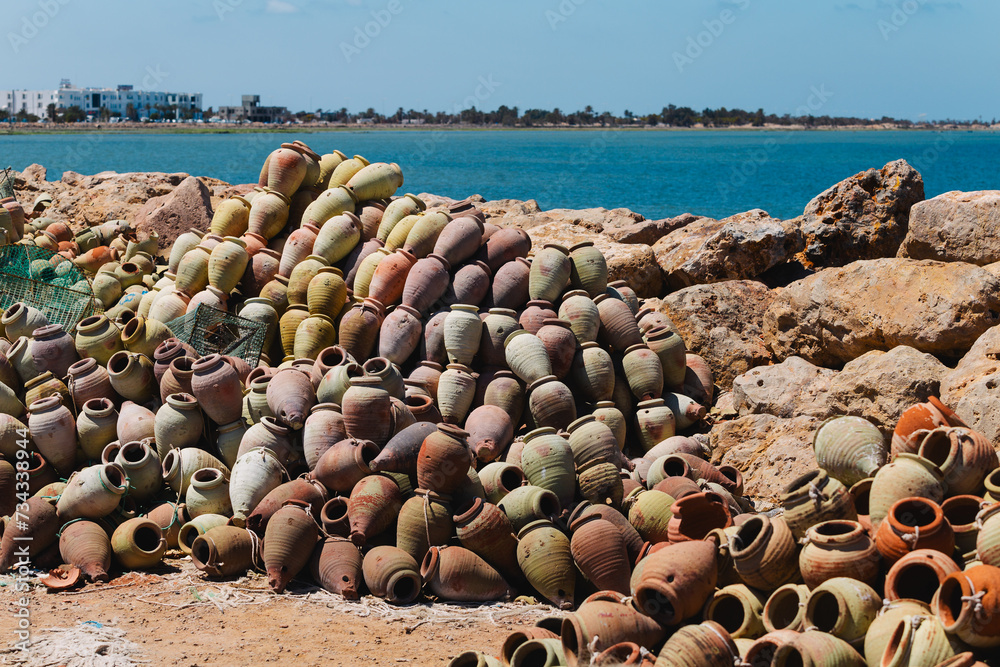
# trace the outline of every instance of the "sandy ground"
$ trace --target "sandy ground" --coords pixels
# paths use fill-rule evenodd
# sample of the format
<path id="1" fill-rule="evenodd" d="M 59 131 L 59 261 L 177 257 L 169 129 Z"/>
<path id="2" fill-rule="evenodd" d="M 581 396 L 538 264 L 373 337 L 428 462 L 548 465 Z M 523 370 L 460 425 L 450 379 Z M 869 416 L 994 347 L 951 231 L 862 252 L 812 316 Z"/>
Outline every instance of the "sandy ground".
<path id="1" fill-rule="evenodd" d="M 310 585 L 295 582 L 283 596 L 269 593 L 264 575 L 253 573 L 239 580 L 217 581 L 205 579 L 179 551 L 160 569 L 150 573 L 129 572 L 103 584 L 91 584 L 68 592 L 48 593 L 42 585 L 30 592 L 33 648 L 27 655 L 12 649 L 15 606 L 10 577 L 0 577 L 0 596 L 4 609 L 0 621 L 0 665 L 107 665 L 116 667 L 137 664 L 189 666 L 204 665 L 292 664 L 299 665 L 442 665 L 463 650 L 479 649 L 497 656 L 503 640 L 514 629 L 556 611 L 544 605 L 499 604 L 474 607 L 440 604 L 393 607 L 370 595 L 355 603 Z"/>

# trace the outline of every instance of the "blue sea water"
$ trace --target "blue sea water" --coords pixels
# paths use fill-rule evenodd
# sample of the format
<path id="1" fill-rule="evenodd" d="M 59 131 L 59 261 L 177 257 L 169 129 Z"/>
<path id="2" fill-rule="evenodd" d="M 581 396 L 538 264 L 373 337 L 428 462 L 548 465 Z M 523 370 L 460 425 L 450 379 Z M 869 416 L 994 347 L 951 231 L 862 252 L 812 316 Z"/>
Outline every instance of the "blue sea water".
<path id="1" fill-rule="evenodd" d="M 927 198 L 951 190 L 1000 189 L 1000 133 L 955 131 L 562 131 L 528 130 L 516 131 L 380 130 L 364 131 L 227 134 L 168 134 L 152 133 L 37 135 L 0 135 L 0 165 L 21 169 L 34 162 L 48 167 L 48 179 L 57 180 L 66 169 L 89 175 L 105 170 L 182 172 L 218 178 L 233 183 L 255 182 L 266 154 L 282 142 L 300 138 L 321 154 L 336 149 L 373 160 L 399 162 L 406 180 L 403 192 L 429 192 L 459 198 L 478 193 L 487 198 L 536 199 L 542 208 L 627 207 L 653 220 L 688 212 L 719 217 L 758 207 L 781 219 L 797 216 L 811 198 L 847 176 L 903 157 L 922 173 Z"/>

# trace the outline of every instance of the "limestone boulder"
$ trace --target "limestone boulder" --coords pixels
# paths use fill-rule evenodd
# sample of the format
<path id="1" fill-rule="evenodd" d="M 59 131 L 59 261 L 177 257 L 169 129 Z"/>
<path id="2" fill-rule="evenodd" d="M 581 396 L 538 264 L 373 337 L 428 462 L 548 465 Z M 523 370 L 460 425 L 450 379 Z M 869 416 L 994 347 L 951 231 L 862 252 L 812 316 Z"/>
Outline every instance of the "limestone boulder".
<path id="1" fill-rule="evenodd" d="M 927 260 L 888 258 L 855 262 L 843 267 L 826 269 L 789 285 L 779 292 L 764 316 L 763 329 L 765 341 L 777 359 L 799 356 L 818 365 L 837 367 L 872 350 L 887 351 L 902 344 L 944 358 L 957 358 L 966 352 L 983 332 L 1000 323 L 1000 279 L 984 269 L 967 263 L 945 263 Z"/>
<path id="2" fill-rule="evenodd" d="M 944 403 L 953 409 L 968 425 L 981 433 L 994 443 L 1000 443 L 1000 327 L 994 327 L 982 335 L 953 371 L 948 372 L 943 381 L 941 397 Z"/>
<path id="3" fill-rule="evenodd" d="M 703 217 L 686 213 L 679 216 L 658 220 L 648 220 L 622 226 L 605 228 L 605 233 L 616 242 L 623 243 L 635 243 L 653 245 L 661 238 L 674 231 L 694 222 L 708 219 Z"/>
<path id="4" fill-rule="evenodd" d="M 834 370 L 817 366 L 802 358 L 793 356 L 778 364 L 754 368 L 734 379 L 732 393 L 733 407 L 739 415 L 768 414 L 783 418 L 806 416 L 822 419 L 835 415 L 829 400 L 830 387 L 838 373 Z"/>
<path id="5" fill-rule="evenodd" d="M 865 418 L 875 424 L 886 436 L 890 436 L 904 410 L 917 403 L 924 402 L 931 396 L 940 396 L 942 380 L 951 371 L 933 356 L 906 346 L 898 346 L 887 352 L 871 351 L 847 363 L 841 371 L 830 379 L 827 400 L 832 414 L 857 416 Z"/>
<path id="6" fill-rule="evenodd" d="M 648 299 L 644 304 L 665 313 L 670 318 L 689 351 L 702 356 L 714 371 L 717 384 L 724 390 L 730 387 L 734 378 L 757 366 L 768 365 L 772 360 L 772 354 L 762 340 L 763 316 L 776 295 L 762 283 L 746 280 L 738 280 L 688 287 L 669 294 L 661 299 Z"/>
<path id="7" fill-rule="evenodd" d="M 773 218 L 759 208 L 719 220 L 703 219 L 690 223 L 660 239 L 653 247 L 668 287 L 675 290 L 693 285 L 756 278 L 773 267 L 786 262 L 803 248 L 802 236 L 796 223 Z"/>
<path id="8" fill-rule="evenodd" d="M 810 201 L 799 220 L 806 247 L 799 260 L 807 266 L 816 267 L 842 266 L 856 260 L 895 256 L 906 235 L 911 207 L 924 199 L 924 188 L 921 175 L 904 160 L 896 160 L 879 169 L 870 169 L 839 182 Z"/>
<path id="9" fill-rule="evenodd" d="M 755 500 L 764 501 L 760 509 L 766 509 L 778 503 L 779 496 L 791 481 L 817 467 L 812 445 L 813 434 L 822 420 L 808 416 L 785 418 L 767 414 L 754 414 L 716 424 L 710 433 L 712 462 L 717 465 L 731 465 L 742 471 L 745 493 Z"/>
<path id="10" fill-rule="evenodd" d="M 162 251 L 168 251 L 178 236 L 192 228 L 203 230 L 209 229 L 213 213 L 211 202 L 211 193 L 205 183 L 197 178 L 188 176 L 167 194 L 149 199 L 134 215 L 134 224 L 139 234 L 155 231 L 159 237 L 159 246 Z"/>
<path id="11" fill-rule="evenodd" d="M 953 191 L 916 203 L 910 211 L 908 232 L 897 254 L 902 257 L 948 261 L 960 261 L 983 265 L 1000 261 L 1000 190 L 968 192 Z"/>

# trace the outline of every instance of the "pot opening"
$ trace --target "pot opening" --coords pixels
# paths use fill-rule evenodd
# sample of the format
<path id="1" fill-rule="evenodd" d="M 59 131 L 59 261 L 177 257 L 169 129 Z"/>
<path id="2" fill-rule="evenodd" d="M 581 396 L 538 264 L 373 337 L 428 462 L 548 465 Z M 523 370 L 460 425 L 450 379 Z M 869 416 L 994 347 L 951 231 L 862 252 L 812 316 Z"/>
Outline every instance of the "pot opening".
<path id="1" fill-rule="evenodd" d="M 935 429 L 928 434 L 919 449 L 919 455 L 931 461 L 936 465 L 940 466 L 945 463 L 948 458 L 951 451 L 951 440 L 947 432 Z"/>
<path id="2" fill-rule="evenodd" d="M 321 520 L 324 522 L 335 522 L 344 518 L 347 514 L 347 504 L 345 500 L 341 498 L 334 498 L 325 504 L 321 511 Z"/>
<path id="3" fill-rule="evenodd" d="M 732 634 L 744 626 L 746 622 L 746 611 L 741 601 L 733 595 L 726 595 L 719 598 L 712 608 L 709 620 L 713 620 L 723 626 L 727 632 Z"/>
<path id="4" fill-rule="evenodd" d="M 549 661 L 549 650 L 546 645 L 539 643 L 533 643 L 527 646 L 523 645 L 515 652 L 517 656 L 516 664 L 520 667 L 545 667 L 553 663 Z"/>
<path id="5" fill-rule="evenodd" d="M 204 567 L 211 561 L 211 550 L 208 541 L 198 536 L 193 542 L 191 546 L 191 557 L 197 566 Z"/>
<path id="6" fill-rule="evenodd" d="M 777 645 L 770 640 L 761 639 L 756 641 L 748 651 L 746 657 L 746 662 L 752 665 L 771 665 L 775 654 L 777 650 Z"/>
<path id="7" fill-rule="evenodd" d="M 966 526 L 974 523 L 979 512 L 979 499 L 974 497 L 964 498 L 955 497 L 946 503 L 947 507 L 942 506 L 945 511 L 945 517 L 953 527 Z"/>
<path id="8" fill-rule="evenodd" d="M 814 625 L 819 631 L 830 633 L 834 630 L 841 616 L 841 611 L 839 601 L 833 593 L 824 590 L 815 592 L 811 596 L 807 610 L 809 624 Z"/>
<path id="9" fill-rule="evenodd" d="M 957 578 L 949 577 L 942 583 L 939 593 L 939 601 L 937 607 L 938 615 L 946 629 L 955 625 L 961 614 L 965 603 L 962 598 L 963 594 L 962 586 Z"/>
<path id="10" fill-rule="evenodd" d="M 924 499 L 914 498 L 897 503 L 892 514 L 899 524 L 906 527 L 922 527 L 932 524 L 935 518 L 934 506 Z"/>
<path id="11" fill-rule="evenodd" d="M 654 617 L 667 618 L 673 620 L 676 615 L 675 609 L 671 602 L 663 595 L 657 591 L 644 589 L 640 588 L 636 594 L 636 601 L 645 614 Z"/>
<path id="12" fill-rule="evenodd" d="M 109 360 L 108 365 L 108 369 L 110 372 L 119 374 L 125 371 L 129 363 L 129 356 L 127 352 L 122 351 L 114 354 Z"/>
<path id="13" fill-rule="evenodd" d="M 185 524 L 181 529 L 178 535 L 178 539 L 181 544 L 193 549 L 193 546 L 200 534 L 195 526 Z"/>
<path id="14" fill-rule="evenodd" d="M 126 338 L 132 338 L 135 334 L 140 325 L 140 321 L 137 317 L 128 321 L 124 327 L 122 332 Z"/>
<path id="15" fill-rule="evenodd" d="M 524 481 L 524 476 L 517 468 L 511 467 L 505 469 L 500 476 L 500 486 L 505 490 L 509 492 L 516 488 L 520 487 Z"/>
<path id="16" fill-rule="evenodd" d="M 901 619 L 896 625 L 890 637 L 890 639 L 883 654 L 884 658 L 882 664 L 890 664 L 900 650 L 906 630 L 907 623 L 908 619 Z"/>
<path id="17" fill-rule="evenodd" d="M 561 639 L 565 656 L 574 658 L 574 662 L 578 662 L 579 646 L 578 627 L 567 617 L 562 623 L 560 630 Z"/>
<path id="18" fill-rule="evenodd" d="M 675 457 L 670 457 L 663 462 L 662 467 L 666 477 L 686 477 L 690 471 L 688 464 L 683 459 Z"/>
<path id="19" fill-rule="evenodd" d="M 788 494 L 805 489 L 819 476 L 820 472 L 819 470 L 813 470 L 793 480 L 785 489 L 785 493 Z"/>
<path id="20" fill-rule="evenodd" d="M 104 467 L 103 472 L 108 481 L 112 486 L 120 488 L 124 487 L 126 482 L 125 476 L 121 469 L 114 465 L 109 464 Z"/>
<path id="21" fill-rule="evenodd" d="M 145 450 L 139 442 L 131 442 L 133 443 L 128 443 L 119 450 L 119 454 L 129 463 L 137 463 L 141 461 L 145 458 Z"/>
<path id="22" fill-rule="evenodd" d="M 820 535 L 827 536 L 839 536 L 848 534 L 856 530 L 856 526 L 853 522 L 845 521 L 828 521 L 817 526 L 813 529 Z"/>
<path id="23" fill-rule="evenodd" d="M 394 599 L 403 602 L 408 602 L 413 600 L 420 591 L 417 576 L 412 574 L 399 577 L 396 582 L 393 583 L 391 592 Z"/>
<path id="24" fill-rule="evenodd" d="M 193 473 L 191 482 L 210 482 L 216 480 L 221 476 L 221 472 L 219 470 L 212 468 L 202 468 Z"/>
<path id="25" fill-rule="evenodd" d="M 379 375 L 379 374 L 387 371 L 389 367 L 389 363 L 388 359 L 381 357 L 376 357 L 370 359 L 363 364 L 362 368 L 370 375 Z"/>
<path id="26" fill-rule="evenodd" d="M 144 525 L 137 528 L 133 534 L 133 541 L 137 548 L 146 553 L 155 553 L 159 547 L 161 539 L 161 535 L 159 529 L 155 528 L 151 525 Z"/>
<path id="27" fill-rule="evenodd" d="M 745 552 L 757 541 L 764 529 L 764 521 L 758 516 L 754 516 L 747 520 L 738 530 L 737 535 L 739 539 L 739 543 L 743 545 L 742 548 L 732 550 L 735 553 Z"/>
<path id="28" fill-rule="evenodd" d="M 806 663 L 804 658 L 797 647 L 782 647 L 786 650 L 780 651 L 772 663 L 778 667 L 804 667 Z"/>
<path id="29" fill-rule="evenodd" d="M 195 360 L 187 356 L 175 358 L 171 363 L 170 366 L 171 371 L 174 372 L 178 371 L 186 373 L 192 371 Z"/>
<path id="30" fill-rule="evenodd" d="M 895 591 L 897 599 L 914 599 L 926 602 L 930 604 L 940 584 L 936 571 L 927 564 L 917 562 L 906 565 L 897 571 L 895 579 Z"/>
<path id="31" fill-rule="evenodd" d="M 800 611 L 800 597 L 795 589 L 790 588 L 773 593 L 765 608 L 764 613 L 774 630 L 781 630 L 790 628 L 797 621 Z"/>
<path id="32" fill-rule="evenodd" d="M 869 504 L 871 483 L 870 482 L 859 489 L 857 485 L 851 489 L 857 514 L 860 516 L 866 516 L 870 514 Z M 857 492 L 853 490 L 857 488 Z"/>
<path id="33" fill-rule="evenodd" d="M 560 511 L 560 507 L 558 499 L 552 492 L 539 494 L 538 506 L 541 513 L 546 517 L 554 517 L 559 515 Z M 561 590 L 558 595 L 563 596 L 563 594 Z"/>

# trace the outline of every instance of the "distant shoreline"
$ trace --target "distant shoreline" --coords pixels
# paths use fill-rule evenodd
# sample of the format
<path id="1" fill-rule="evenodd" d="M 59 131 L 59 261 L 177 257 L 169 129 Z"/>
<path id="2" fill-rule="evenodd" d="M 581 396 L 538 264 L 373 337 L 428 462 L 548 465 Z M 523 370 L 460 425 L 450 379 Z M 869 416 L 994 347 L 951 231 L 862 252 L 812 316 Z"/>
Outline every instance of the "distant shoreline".
<path id="1" fill-rule="evenodd" d="M 512 127 L 481 125 L 455 125 L 433 124 L 409 125 L 384 123 L 375 125 L 353 124 L 309 123 L 276 126 L 267 124 L 224 125 L 214 124 L 85 123 L 70 126 L 57 124 L 49 126 L 33 124 L 16 124 L 2 123 L 0 127 L 0 135 L 12 136 L 25 135 L 116 134 L 212 134 L 362 132 L 403 131 L 424 132 L 428 131 L 461 132 L 495 131 L 518 132 L 556 131 L 571 132 L 615 131 L 632 132 L 719 132 L 752 131 L 768 132 L 847 131 L 869 132 L 892 131 L 940 132 L 945 131 L 985 132 L 1000 131 L 1000 125 L 973 124 L 969 126 L 947 125 L 920 125 L 907 127 L 891 124 L 832 126 L 775 125 L 753 126 L 706 127 L 698 125 L 690 127 L 660 126 L 625 127 L 617 126 L 552 126 Z"/>

